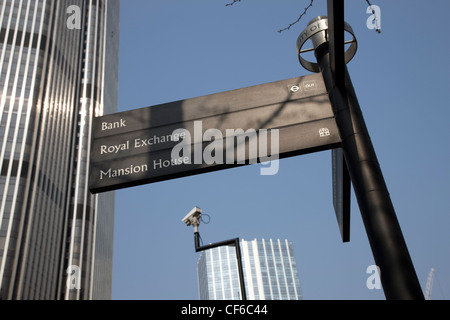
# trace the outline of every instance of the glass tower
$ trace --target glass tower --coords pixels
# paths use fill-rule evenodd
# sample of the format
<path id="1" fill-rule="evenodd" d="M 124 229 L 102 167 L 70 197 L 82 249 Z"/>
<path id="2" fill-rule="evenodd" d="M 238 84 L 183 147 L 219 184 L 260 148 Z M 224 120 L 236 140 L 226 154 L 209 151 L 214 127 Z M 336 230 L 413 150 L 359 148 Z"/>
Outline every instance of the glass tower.
<path id="1" fill-rule="evenodd" d="M 241 240 L 240 244 L 246 293 L 248 300 L 298 300 L 302 299 L 299 277 L 292 242 L 276 240 L 264 240 L 249 241 Z M 202 252 L 197 265 L 200 300 L 240 300 L 241 296 L 235 247 L 223 246 Z"/>
<path id="2" fill-rule="evenodd" d="M 111 299 L 114 202 L 114 193 L 91 195 L 88 189 L 89 156 L 92 118 L 117 111 L 119 16 L 120 0 L 0 0 L 0 260 L 0 299 Z"/>

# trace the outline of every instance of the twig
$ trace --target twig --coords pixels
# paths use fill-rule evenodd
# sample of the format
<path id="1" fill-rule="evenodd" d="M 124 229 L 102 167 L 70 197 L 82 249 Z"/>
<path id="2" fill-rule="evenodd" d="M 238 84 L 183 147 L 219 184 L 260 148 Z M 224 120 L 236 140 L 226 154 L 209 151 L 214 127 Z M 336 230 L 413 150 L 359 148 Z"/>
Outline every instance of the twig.
<path id="1" fill-rule="evenodd" d="M 227 6 L 231 6 L 235 4 L 236 2 L 240 2 L 242 0 L 232 0 L 234 1 L 225 5 Z"/>
<path id="2" fill-rule="evenodd" d="M 308 5 L 300 15 L 297 20 L 292 23 L 289 24 L 289 26 L 280 30 L 278 30 L 279 33 L 284 32 L 282 31 L 288 30 L 294 25 L 298 23 L 302 18 L 307 13 L 308 9 L 312 7 L 314 0 L 311 0 L 310 4 Z"/>

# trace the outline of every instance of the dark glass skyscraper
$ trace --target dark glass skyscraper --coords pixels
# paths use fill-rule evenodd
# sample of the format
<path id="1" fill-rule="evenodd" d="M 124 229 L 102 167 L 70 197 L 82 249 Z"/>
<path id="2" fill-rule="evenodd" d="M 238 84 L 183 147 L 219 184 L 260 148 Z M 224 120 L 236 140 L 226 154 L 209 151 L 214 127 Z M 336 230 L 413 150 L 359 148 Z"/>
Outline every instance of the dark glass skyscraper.
<path id="1" fill-rule="evenodd" d="M 91 125 L 93 117 L 117 111 L 119 19 L 119 0 L 0 0 L 0 244 L 0 299 L 111 299 L 114 207 L 114 193 L 91 195 L 88 189 L 89 155 L 91 136 Z"/>

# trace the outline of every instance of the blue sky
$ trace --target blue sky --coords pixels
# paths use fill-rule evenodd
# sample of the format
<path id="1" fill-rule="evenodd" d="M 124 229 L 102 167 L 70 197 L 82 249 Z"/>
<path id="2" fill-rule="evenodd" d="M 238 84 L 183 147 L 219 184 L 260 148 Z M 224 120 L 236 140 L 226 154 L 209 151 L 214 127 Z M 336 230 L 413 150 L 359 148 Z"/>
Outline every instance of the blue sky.
<path id="1" fill-rule="evenodd" d="M 194 251 L 193 230 L 180 221 L 195 205 L 211 216 L 210 224 L 199 226 L 204 244 L 238 237 L 245 239 L 287 239 L 293 241 L 304 299 L 359 299 L 376 300 L 385 298 L 382 290 L 369 290 L 366 285 L 367 269 L 374 261 L 353 191 L 352 196 L 350 243 L 342 244 L 332 204 L 331 150 L 282 160 L 276 176 L 259 176 L 259 164 L 116 191 L 113 281 L 113 299 L 178 300 L 198 300 L 196 263 L 200 255 Z M 360 47 L 348 67 L 419 281 L 424 289 L 430 268 L 437 270 L 431 299 L 450 299 L 450 177 L 449 109 L 450 71 L 447 15 L 450 9 L 448 0 L 370 1 L 381 8 L 381 35 L 367 28 L 366 0 L 346 0 L 346 20 L 354 29 Z M 326 0 L 316 0 L 304 18 L 288 31 L 276 32 L 294 22 L 310 0 L 244 0 L 232 6 L 224 6 L 232 0 L 121 0 L 119 112 L 311 74 L 298 63 L 295 45 L 298 36 L 310 20 L 319 15 L 326 15 Z"/>

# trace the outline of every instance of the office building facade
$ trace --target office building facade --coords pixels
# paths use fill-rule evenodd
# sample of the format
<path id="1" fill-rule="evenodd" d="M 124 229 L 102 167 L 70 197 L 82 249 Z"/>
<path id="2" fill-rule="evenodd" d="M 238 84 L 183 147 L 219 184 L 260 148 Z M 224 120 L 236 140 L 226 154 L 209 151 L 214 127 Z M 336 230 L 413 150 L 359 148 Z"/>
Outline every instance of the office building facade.
<path id="1" fill-rule="evenodd" d="M 1 0 L 0 15 L 0 279 L 0 299 L 34 299 L 45 300 L 68 299 L 111 299 L 114 205 L 114 194 L 91 195 L 88 189 L 89 157 L 92 117 L 117 111 L 119 18 L 119 0 Z"/>
<path id="2" fill-rule="evenodd" d="M 302 296 L 297 266 L 292 243 L 288 241 L 274 240 L 266 240 L 240 241 L 240 245 L 246 294 L 248 300 L 301 300 Z M 223 246 L 202 252 L 197 265 L 199 292 L 200 300 L 242 300 L 235 247 Z"/>

